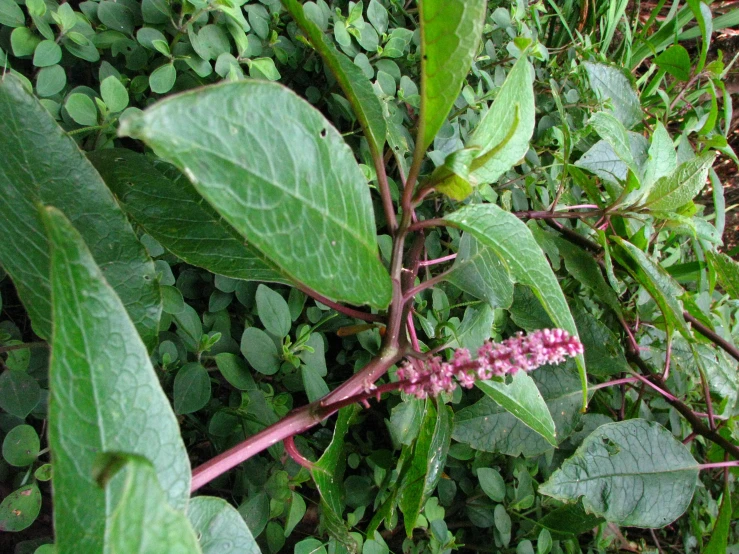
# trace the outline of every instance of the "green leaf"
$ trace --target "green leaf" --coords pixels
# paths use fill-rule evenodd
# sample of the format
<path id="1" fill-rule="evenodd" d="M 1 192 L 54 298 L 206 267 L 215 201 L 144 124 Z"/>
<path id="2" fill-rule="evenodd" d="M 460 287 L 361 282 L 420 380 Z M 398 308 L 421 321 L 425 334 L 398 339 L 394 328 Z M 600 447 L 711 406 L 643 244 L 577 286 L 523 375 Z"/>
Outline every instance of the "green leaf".
<path id="1" fill-rule="evenodd" d="M 604 521 L 602 519 L 591 514 L 586 513 L 581 503 L 575 504 L 567 504 L 548 513 L 544 517 L 537 520 L 537 524 L 543 528 L 549 530 L 556 539 L 568 539 L 591 530 Z"/>
<path id="2" fill-rule="evenodd" d="M 36 519 L 40 512 L 42 501 L 41 494 L 36 484 L 31 484 L 19 488 L 6 496 L 0 504 L 0 531 L 7 532 L 16 532 L 21 531 L 29 527 Z"/>
<path id="3" fill-rule="evenodd" d="M 19 425 L 10 430 L 3 441 L 2 448 L 2 455 L 5 461 L 9 464 L 16 467 L 26 467 L 34 462 L 38 456 L 40 448 L 40 440 L 34 428 L 29 425 Z"/>
<path id="4" fill-rule="evenodd" d="M 620 185 L 628 179 L 628 166 L 616 153 L 607 141 L 602 140 L 593 145 L 574 165 L 588 170 L 607 182 L 619 185 L 618 195 L 620 193 Z M 629 142 L 632 157 L 635 161 L 637 167 L 641 167 L 643 163 L 647 158 L 647 141 L 639 134 L 632 132 L 628 132 Z"/>
<path id="5" fill-rule="evenodd" d="M 480 42 L 487 4 L 486 0 L 425 0 L 418 4 L 421 36 L 421 106 L 418 127 L 416 152 L 424 152 L 432 142 L 448 115 L 461 90 L 464 79 L 476 54 Z"/>
<path id="6" fill-rule="evenodd" d="M 216 355 L 215 359 L 218 368 L 223 376 L 231 385 L 240 390 L 253 390 L 257 388 L 254 380 L 248 369 L 246 363 L 236 355 L 228 352 L 223 352 Z"/>
<path id="7" fill-rule="evenodd" d="M 627 166 L 635 175 L 639 176 L 639 171 L 631 151 L 631 147 L 628 134 L 622 123 L 608 112 L 597 112 L 591 116 L 589 123 L 606 142 L 610 144 L 616 154 Z"/>
<path id="8" fill-rule="evenodd" d="M 648 153 L 648 157 L 645 164 L 644 177 L 641 189 L 643 195 L 647 197 L 652 187 L 660 178 L 665 177 L 673 173 L 677 167 L 677 158 L 675 149 L 671 138 L 668 132 L 662 123 L 658 121 L 655 127 Z"/>
<path id="9" fill-rule="evenodd" d="M 0 0 L 0 24 L 3 25 L 14 28 L 23 26 L 25 22 L 25 17 L 19 5 L 13 0 Z"/>
<path id="10" fill-rule="evenodd" d="M 105 552 L 151 554 L 166 552 L 189 554 L 201 553 L 195 534 L 184 513 L 172 507 L 168 502 L 168 498 L 158 479 L 158 473 L 149 461 L 142 456 L 119 453 L 101 454 L 96 466 L 98 484 L 106 490 L 98 492 L 109 499 L 105 522 L 99 513 L 97 518 L 107 529 L 106 537 L 99 537 L 98 548 L 94 551 L 104 550 Z M 62 551 L 64 547 L 57 532 L 57 548 Z M 74 551 L 82 551 L 80 542 Z"/>
<path id="11" fill-rule="evenodd" d="M 691 334 L 682 316 L 683 310 L 679 299 L 685 292 L 660 265 L 656 263 L 641 250 L 632 244 L 618 237 L 612 237 L 615 242 L 611 250 L 612 254 L 637 282 L 643 286 L 654 300 L 665 318 L 667 329 L 677 329 L 686 339 L 690 339 Z"/>
<path id="12" fill-rule="evenodd" d="M 583 346 L 586 363 L 590 374 L 602 376 L 616 375 L 630 370 L 624 354 L 624 350 L 620 340 L 601 320 L 594 317 L 584 310 L 575 310 L 575 319 Z"/>
<path id="13" fill-rule="evenodd" d="M 435 400 L 427 399 L 425 404 L 424 415 L 418 436 L 414 444 L 410 466 L 401 483 L 399 506 L 404 515 L 405 528 L 408 538 L 412 536 L 419 515 L 427 499 L 435 489 L 438 483 L 445 465 L 450 442 L 452 413 L 451 408 L 441 403 L 436 407 Z"/>
<path id="14" fill-rule="evenodd" d="M 508 273 L 499 258 L 491 248 L 484 246 L 470 233 L 464 233 L 461 238 L 458 253 L 450 272 L 446 280 L 471 295 L 485 301 L 495 308 L 509 308 L 513 301 L 513 292 L 514 288 Z"/>
<path id="15" fill-rule="evenodd" d="M 620 68 L 600 63 L 583 62 L 592 88 L 599 101 L 610 104 L 610 112 L 629 130 L 642 120 L 641 104 L 638 95 L 630 81 Z"/>
<path id="16" fill-rule="evenodd" d="M 192 498 L 189 504 L 187 514 L 193 529 L 199 538 L 200 547 L 203 554 L 260 554 L 260 550 L 244 520 L 236 509 L 223 499 L 205 496 Z"/>
<path id="17" fill-rule="evenodd" d="M 482 400 L 456 413 L 452 438 L 479 450 L 490 452 L 498 452 L 511 456 L 534 457 L 552 450 L 552 444 L 487 396 Z M 581 387 L 578 377 L 571 364 L 560 366 L 545 366 L 534 371 L 531 375 L 546 402 L 556 430 L 556 440 L 560 443 L 568 438 L 574 431 L 581 419 Z"/>
<path id="18" fill-rule="evenodd" d="M 178 371 L 174 381 L 173 391 L 174 407 L 175 413 L 179 415 L 191 413 L 201 409 L 207 404 L 211 397 L 211 385 L 209 376 L 207 371 L 201 364 L 193 362 L 186 364 Z"/>
<path id="19" fill-rule="evenodd" d="M 34 52 L 33 63 L 34 67 L 45 67 L 55 65 L 61 60 L 62 54 L 61 48 L 54 40 L 44 40 L 38 44 Z"/>
<path id="20" fill-rule="evenodd" d="M 104 149 L 90 153 L 88 157 L 122 204 L 123 209 L 154 238 L 174 254 L 188 263 L 204 268 L 216 274 L 238 279 L 291 283 L 266 261 L 262 254 L 244 243 L 243 238 L 210 207 L 195 190 L 185 176 L 170 165 L 162 163 L 155 166 L 143 155 L 124 149 Z"/>
<path id="21" fill-rule="evenodd" d="M 286 537 L 290 535 L 295 527 L 301 522 L 306 512 L 306 503 L 301 495 L 293 491 L 291 494 L 291 500 L 287 518 L 285 525 L 284 536 Z"/>
<path id="22" fill-rule="evenodd" d="M 281 76 L 275 65 L 274 61 L 270 58 L 264 57 L 262 58 L 256 58 L 252 60 L 249 65 L 249 71 L 250 77 L 257 79 L 265 79 L 271 81 L 275 81 L 280 80 Z"/>
<path id="23" fill-rule="evenodd" d="M 530 231 L 517 217 L 493 204 L 467 206 L 445 217 L 447 221 L 474 235 L 481 245 L 488 247 L 499 257 L 514 282 L 530 287 L 541 303 L 555 325 L 567 331 L 573 336 L 577 336 L 577 330 L 566 301 L 556 277 Z M 587 376 L 583 356 L 578 356 L 576 360 L 581 377 L 584 406 L 586 401 Z"/>
<path id="24" fill-rule="evenodd" d="M 382 106 L 369 80 L 353 62 L 335 48 L 316 24 L 306 16 L 303 6 L 295 0 L 283 0 L 283 4 L 304 33 L 308 36 L 311 43 L 331 71 L 348 100 L 364 132 L 374 156 L 381 156 L 387 132 L 386 124 L 382 110 Z M 385 10 L 385 24 L 387 24 L 387 14 Z"/>
<path id="25" fill-rule="evenodd" d="M 79 234 L 57 209 L 48 208 L 41 210 L 51 246 L 51 276 L 54 329 L 49 376 L 50 393 L 48 438 L 54 461 L 54 524 L 57 546 L 62 551 L 96 551 L 111 528 L 109 520 L 114 514 L 111 498 L 93 481 L 92 470 L 96 456 L 101 452 L 124 451 L 145 456 L 152 462 L 169 502 L 176 508 L 184 508 L 189 496 L 190 474 L 189 462 L 176 420 L 152 366 L 147 352 L 119 298 L 106 282 Z M 128 513 L 138 514 L 138 508 Z"/>
<path id="26" fill-rule="evenodd" d="M 253 327 L 249 327 L 244 330 L 241 341 L 241 351 L 244 355 L 251 366 L 259 372 L 265 375 L 272 375 L 279 371 L 281 360 L 277 347 L 271 337 L 266 333 L 260 329 Z"/>
<path id="27" fill-rule="evenodd" d="M 160 156 L 181 168 L 199 191 L 239 233 L 295 280 L 334 300 L 385 308 L 391 300 L 391 279 L 379 259 L 372 205 L 366 181 L 349 148 L 339 134 L 321 114 L 286 88 L 273 83 L 246 81 L 219 85 L 174 96 L 121 123 L 121 134 L 144 140 Z"/>
<path id="28" fill-rule="evenodd" d="M 257 289 L 256 294 L 256 299 L 257 313 L 265 329 L 277 337 L 282 338 L 288 335 L 291 327 L 292 322 L 288 305 L 282 296 L 265 285 L 260 284 Z"/>
<path id="29" fill-rule="evenodd" d="M 36 47 L 42 40 L 37 36 L 28 28 L 19 26 L 12 31 L 10 38 L 11 48 L 14 56 L 19 57 L 30 56 L 34 51 Z"/>
<path id="30" fill-rule="evenodd" d="M 319 373 L 314 367 L 306 365 L 302 365 L 300 370 L 303 384 L 309 402 L 313 402 L 320 399 L 329 393 L 329 389 L 325 381 Z"/>
<path id="31" fill-rule="evenodd" d="M 53 96 L 62 91 L 66 85 L 67 81 L 65 69 L 58 65 L 54 65 L 40 69 L 36 77 L 36 92 L 39 97 L 48 97 Z"/>
<path id="32" fill-rule="evenodd" d="M 652 210 L 661 211 L 674 211 L 688 203 L 702 190 L 706 183 L 708 172 L 712 165 L 716 156 L 716 152 L 710 152 L 694 158 L 683 163 L 671 174 L 661 178 L 655 182 L 654 186 L 645 202 L 645 206 Z"/>
<path id="33" fill-rule="evenodd" d="M 327 373 L 327 369 L 325 355 L 325 347 L 323 337 L 318 333 L 312 333 L 309 337 L 305 344 L 308 347 L 313 350 L 312 352 L 307 349 L 299 353 L 299 356 L 305 365 L 310 367 L 316 371 L 319 376 L 325 377 Z"/>
<path id="34" fill-rule="evenodd" d="M 706 258 L 716 272 L 718 281 L 728 295 L 735 299 L 739 299 L 739 265 L 731 258 L 723 253 L 711 251 L 706 251 Z"/>
<path id="35" fill-rule="evenodd" d="M 129 35 L 133 35 L 134 25 L 134 14 L 126 4 L 116 2 L 112 0 L 104 0 L 99 3 L 97 11 L 97 16 L 101 23 L 110 29 L 122 32 Z"/>
<path id="36" fill-rule="evenodd" d="M 505 500 L 506 492 L 506 486 L 503 478 L 498 470 L 491 468 L 482 467 L 477 470 L 477 476 L 483 491 L 490 498 L 494 501 L 500 503 Z"/>
<path id="37" fill-rule="evenodd" d="M 472 175 L 479 183 L 492 183 L 509 170 L 524 157 L 529 148 L 529 142 L 533 133 L 535 118 L 535 105 L 532 76 L 532 66 L 523 54 L 511 70 L 496 97 L 494 102 L 473 133 L 467 147 L 480 146 L 477 159 L 473 162 Z"/>
<path id="38" fill-rule="evenodd" d="M 100 87 L 101 95 L 104 102 L 109 110 L 114 113 L 121 112 L 128 106 L 129 100 L 128 92 L 125 87 L 116 76 L 111 75 L 102 81 Z"/>
<path id="39" fill-rule="evenodd" d="M 367 17 L 370 22 L 375 28 L 378 33 L 382 34 L 387 31 L 389 18 L 387 9 L 377 0 L 370 0 L 367 10 Z"/>
<path id="40" fill-rule="evenodd" d="M 90 97 L 82 93 L 72 93 L 67 99 L 65 103 L 65 107 L 71 118 L 78 124 L 82 126 L 94 126 L 98 124 L 98 112 L 94 102 Z"/>
<path id="41" fill-rule="evenodd" d="M 539 492 L 566 502 L 573 502 L 582 497 L 585 510 L 618 525 L 652 528 L 664 527 L 682 515 L 690 503 L 697 483 L 698 466 L 687 448 L 660 424 L 638 419 L 603 425 L 586 438 L 576 452 L 539 488 Z"/>
<path id="42" fill-rule="evenodd" d="M 690 57 L 686 49 L 681 45 L 675 44 L 664 51 L 659 55 L 654 58 L 654 64 L 660 69 L 668 73 L 680 81 L 685 81 L 689 80 L 691 71 L 691 64 Z"/>
<path id="43" fill-rule="evenodd" d="M 687 0 L 687 3 L 697 22 L 701 33 L 702 42 L 701 43 L 701 52 L 699 61 L 695 69 L 695 73 L 699 73 L 704 69 L 711 40 L 711 36 L 713 31 L 712 12 L 706 3 L 700 0 Z"/>
<path id="44" fill-rule="evenodd" d="M 553 446 L 557 446 L 556 432 L 555 425 L 546 403 L 532 378 L 523 371 L 519 371 L 514 375 L 510 384 L 494 381 L 482 381 L 477 383 L 477 387 L 498 404 L 529 427 L 541 435 Z"/>
<path id="45" fill-rule="evenodd" d="M 164 94 L 170 91 L 174 85 L 177 73 L 173 63 L 169 63 L 161 66 L 154 70 L 149 76 L 149 85 L 153 93 Z"/>
<path id="46" fill-rule="evenodd" d="M 708 543 L 703 550 L 703 554 L 726 554 L 730 531 L 733 518 L 730 484 L 727 482 L 724 488 L 723 497 L 717 518 Z"/>
<path id="47" fill-rule="evenodd" d="M 0 407 L 10 414 L 22 419 L 28 416 L 38 404 L 41 397 L 41 390 L 36 379 L 24 372 L 7 370 L 0 377 Z"/>

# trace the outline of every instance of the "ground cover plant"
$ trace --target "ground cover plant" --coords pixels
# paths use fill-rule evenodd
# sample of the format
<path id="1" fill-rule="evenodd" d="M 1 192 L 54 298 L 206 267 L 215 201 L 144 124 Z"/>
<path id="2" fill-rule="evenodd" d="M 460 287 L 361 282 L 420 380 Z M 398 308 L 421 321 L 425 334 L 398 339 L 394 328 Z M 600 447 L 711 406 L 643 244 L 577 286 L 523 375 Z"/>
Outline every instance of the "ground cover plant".
<path id="1" fill-rule="evenodd" d="M 717 164 L 735 164 L 730 86 L 734 61 L 711 45 L 715 35 L 739 22 L 738 12 L 717 2 L 500 2 L 440 0 L 354 2 L 107 0 L 59 4 L 54 0 L 0 0 L 0 232 L 0 320 L 1 546 L 8 552 L 505 552 L 737 552 L 736 518 L 739 267 L 723 246 L 728 212 Z"/>

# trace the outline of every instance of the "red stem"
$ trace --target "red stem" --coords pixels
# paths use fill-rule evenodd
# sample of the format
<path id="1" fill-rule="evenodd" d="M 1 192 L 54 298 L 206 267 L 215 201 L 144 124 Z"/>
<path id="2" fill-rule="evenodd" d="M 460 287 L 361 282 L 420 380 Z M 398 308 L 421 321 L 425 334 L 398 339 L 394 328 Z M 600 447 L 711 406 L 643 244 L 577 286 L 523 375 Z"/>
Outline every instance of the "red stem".
<path id="1" fill-rule="evenodd" d="M 416 232 L 423 229 L 435 227 L 440 227 L 448 225 L 446 221 L 440 218 L 431 219 L 420 221 L 409 226 L 408 231 L 411 232 Z"/>
<path id="2" fill-rule="evenodd" d="M 297 284 L 297 288 L 309 296 L 329 307 L 345 315 L 366 321 L 373 322 L 383 322 L 383 317 L 382 316 L 361 311 L 341 305 L 325 297 L 319 293 L 301 284 Z"/>
<path id="3" fill-rule="evenodd" d="M 284 439 L 283 443 L 285 450 L 292 459 L 297 463 L 303 467 L 307 468 L 308 470 L 312 470 L 315 465 L 314 463 L 306 458 L 300 453 L 295 444 L 293 435 Z"/>
<path id="4" fill-rule="evenodd" d="M 734 461 L 716 462 L 718 463 L 700 464 L 699 466 L 699 470 L 703 470 L 716 468 L 720 468 L 735 467 L 739 466 L 739 460 L 732 460 Z"/>
<path id="5" fill-rule="evenodd" d="M 419 262 L 419 267 L 425 267 L 434 265 L 442 263 L 453 260 L 457 257 L 456 253 L 440 258 L 429 260 Z"/>

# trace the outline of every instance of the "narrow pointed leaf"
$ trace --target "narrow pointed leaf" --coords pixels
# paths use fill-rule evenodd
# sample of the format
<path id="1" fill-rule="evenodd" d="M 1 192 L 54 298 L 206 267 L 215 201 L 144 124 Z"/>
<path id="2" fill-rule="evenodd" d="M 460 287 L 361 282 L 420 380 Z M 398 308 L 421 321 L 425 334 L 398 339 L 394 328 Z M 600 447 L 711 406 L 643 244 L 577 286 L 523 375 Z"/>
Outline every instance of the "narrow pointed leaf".
<path id="1" fill-rule="evenodd" d="M 176 508 L 184 508 L 189 496 L 190 474 L 189 462 L 176 420 L 151 364 L 148 354 L 119 298 L 106 282 L 79 234 L 58 210 L 46 207 L 42 212 L 51 245 L 51 276 L 54 327 L 49 375 L 50 390 L 49 409 L 49 439 L 54 469 L 54 523 L 58 548 L 62 551 L 98 551 L 106 534 L 106 521 L 111 515 L 110 500 L 93 479 L 93 464 L 98 453 L 120 451 L 141 455 L 151 460 L 169 503 Z"/>
<path id="2" fill-rule="evenodd" d="M 706 257 L 717 274 L 718 281 L 726 293 L 733 298 L 739 299 L 739 264 L 727 255 L 719 252 L 707 251 Z"/>
<path id="3" fill-rule="evenodd" d="M 448 222 L 475 236 L 481 245 L 488 247 L 499 257 L 514 282 L 529 286 L 539 300 L 554 324 L 567 331 L 573 336 L 577 336 L 577 329 L 564 296 L 558 282 L 541 249 L 528 228 L 514 215 L 493 204 L 467 206 L 445 217 Z M 587 399 L 587 378 L 584 359 L 581 354 L 576 359 L 582 382 L 584 405 Z"/>
<path id="4" fill-rule="evenodd" d="M 280 84 L 256 81 L 242 81 L 213 86 L 170 97 L 121 123 L 121 134 L 144 140 L 162 158 L 173 163 L 188 176 L 199 193 L 248 241 L 281 269 L 284 274 L 333 300 L 385 309 L 391 299 L 391 280 L 378 255 L 373 208 L 366 180 L 347 145 L 338 132 L 317 110 Z"/>
<path id="5" fill-rule="evenodd" d="M 724 488 L 723 497 L 717 519 L 712 532 L 711 537 L 702 554 L 726 554 L 733 516 L 731 492 L 728 480 Z"/>
<path id="6" fill-rule="evenodd" d="M 49 280 L 49 244 L 35 203 L 52 204 L 64 212 L 88 244 L 97 263 L 103 270 L 109 283 L 120 297 L 143 340 L 151 348 L 156 342 L 162 305 L 154 265 L 104 182 L 73 141 L 58 125 L 46 109 L 12 76 L 6 76 L 0 83 L 0 150 L 4 154 L 0 168 L 0 235 L 0 262 L 14 281 L 20 297 L 30 314 L 35 332 L 45 338 L 51 337 L 51 286 Z"/>
<path id="7" fill-rule="evenodd" d="M 283 0 L 282 3 L 304 33 L 308 36 L 309 40 L 331 71 L 351 105 L 358 120 L 362 126 L 374 155 L 381 155 L 385 142 L 387 131 L 380 101 L 375 93 L 371 83 L 364 74 L 361 69 L 335 47 L 317 25 L 306 16 L 302 5 L 295 0 Z"/>
<path id="8" fill-rule="evenodd" d="M 193 529 L 199 538 L 200 548 L 204 554 L 260 554 L 260 550 L 241 514 L 227 502 L 220 498 L 201 496 L 191 499 L 187 514 Z"/>
<path id="9" fill-rule="evenodd" d="M 206 269 L 214 273 L 237 279 L 261 281 L 291 283 L 260 252 L 247 244 L 240 235 L 211 208 L 196 191 L 184 175 L 168 164 L 153 165 L 144 155 L 125 149 L 105 149 L 90 153 L 88 157 L 117 197 L 126 212 L 153 237 L 171 252 L 186 262 Z"/>
<path id="10" fill-rule="evenodd" d="M 480 42 L 487 4 L 486 0 L 423 0 L 419 4 L 421 39 L 421 110 L 418 131 L 417 150 L 425 151 L 431 143 L 442 125 L 461 90 L 463 81 L 468 72 Z"/>
<path id="11" fill-rule="evenodd" d="M 529 142 L 533 133 L 535 120 L 535 105 L 532 76 L 532 67 L 525 56 L 521 56 L 511 70 L 497 95 L 493 104 L 475 130 L 468 146 L 480 146 L 479 157 L 473 163 L 473 177 L 479 182 L 490 183 L 494 182 L 524 157 L 529 148 Z"/>
<path id="12" fill-rule="evenodd" d="M 697 483 L 698 465 L 687 448 L 662 426 L 645 420 L 634 419 L 627 421 L 603 425 L 588 436 L 574 454 L 539 488 L 539 492 L 566 502 L 574 502 L 582 497 L 586 511 L 619 525 L 653 528 L 664 527 L 679 517 L 687 508 L 691 500 Z"/>
<path id="13" fill-rule="evenodd" d="M 553 446 L 557 446 L 555 424 L 545 401 L 532 378 L 522 371 L 518 371 L 510 384 L 494 381 L 482 381 L 477 384 L 478 388 L 526 425 L 541 435 Z"/>
<path id="14" fill-rule="evenodd" d="M 103 549 L 85 550 L 80 547 L 68 551 L 99 551 L 118 554 L 158 554 L 164 552 L 175 554 L 199 554 L 200 550 L 195 533 L 184 513 L 172 507 L 157 478 L 157 472 L 149 461 L 141 456 L 117 453 L 105 454 L 98 463 L 100 486 L 104 486 L 104 493 L 109 499 L 106 527 L 108 528 Z M 65 551 L 57 538 L 57 549 Z"/>
<path id="15" fill-rule="evenodd" d="M 671 211 L 676 210 L 691 201 L 702 189 L 706 183 L 708 172 L 711 167 L 716 155 L 714 151 L 694 158 L 683 163 L 671 174 L 657 180 L 644 204 L 652 210 L 663 211 Z"/>

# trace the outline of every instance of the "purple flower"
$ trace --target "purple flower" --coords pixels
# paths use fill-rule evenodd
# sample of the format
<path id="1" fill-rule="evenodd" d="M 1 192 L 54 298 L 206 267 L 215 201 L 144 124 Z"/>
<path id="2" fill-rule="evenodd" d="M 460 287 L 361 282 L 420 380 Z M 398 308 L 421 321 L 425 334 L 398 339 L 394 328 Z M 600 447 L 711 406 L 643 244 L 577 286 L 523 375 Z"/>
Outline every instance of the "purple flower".
<path id="1" fill-rule="evenodd" d="M 396 373 L 402 391 L 420 398 L 431 396 L 438 396 L 441 392 L 452 393 L 458 384 L 466 388 L 471 388 L 477 380 L 488 380 L 495 376 L 513 374 L 519 370 L 530 371 L 546 364 L 558 364 L 583 352 L 583 346 L 578 338 L 561 329 L 542 329 L 527 335 L 520 333 L 500 343 L 487 341 L 478 350 L 476 360 L 472 359 L 467 349 L 457 349 L 451 362 L 443 362 L 440 357 L 435 356 L 423 361 L 412 359 L 401 364 Z"/>

